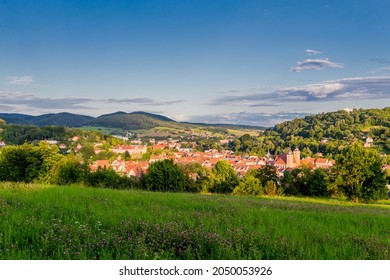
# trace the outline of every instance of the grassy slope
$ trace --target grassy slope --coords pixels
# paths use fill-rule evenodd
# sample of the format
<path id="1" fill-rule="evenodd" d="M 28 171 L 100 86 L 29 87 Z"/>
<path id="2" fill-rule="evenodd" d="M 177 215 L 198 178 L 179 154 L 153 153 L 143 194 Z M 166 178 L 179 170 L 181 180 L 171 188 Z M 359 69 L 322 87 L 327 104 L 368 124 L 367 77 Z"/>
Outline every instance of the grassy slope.
<path id="1" fill-rule="evenodd" d="M 2 184 L 0 188 L 0 259 L 390 259 L 390 207 L 386 205 L 357 205 L 339 202 L 301 199 L 281 199 L 184 194 L 153 193 L 138 191 L 121 191 L 76 187 L 57 187 L 43 188 L 8 185 Z"/>

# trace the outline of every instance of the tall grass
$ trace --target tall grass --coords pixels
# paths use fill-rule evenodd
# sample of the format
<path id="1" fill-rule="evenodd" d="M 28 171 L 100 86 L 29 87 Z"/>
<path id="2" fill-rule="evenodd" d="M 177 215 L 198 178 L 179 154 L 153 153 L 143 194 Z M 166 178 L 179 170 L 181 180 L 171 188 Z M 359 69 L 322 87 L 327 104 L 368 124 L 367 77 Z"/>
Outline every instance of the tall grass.
<path id="1" fill-rule="evenodd" d="M 390 259 L 390 206 L 385 204 L 377 205 L 357 205 L 334 200 L 238 197 L 219 195 L 156 193 L 132 190 L 127 191 L 88 188 L 77 186 L 67 187 L 14 184 L 0 184 L 0 259 Z"/>

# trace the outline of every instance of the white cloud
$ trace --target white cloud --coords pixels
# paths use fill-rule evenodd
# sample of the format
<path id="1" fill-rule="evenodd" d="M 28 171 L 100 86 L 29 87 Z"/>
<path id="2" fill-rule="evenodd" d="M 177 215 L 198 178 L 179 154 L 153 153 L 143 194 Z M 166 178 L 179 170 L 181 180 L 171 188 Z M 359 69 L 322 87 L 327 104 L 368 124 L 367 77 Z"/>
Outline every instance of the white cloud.
<path id="1" fill-rule="evenodd" d="M 158 101 L 151 99 L 142 97 L 138 98 L 112 98 L 104 99 L 81 97 L 57 97 L 53 98 L 49 97 L 42 97 L 31 93 L 0 91 L 0 101 L 2 106 L 0 110 L 7 111 L 14 111 L 18 109 L 25 111 L 31 110 L 32 111 L 42 110 L 46 111 L 63 110 L 93 110 L 91 109 L 100 110 L 98 109 L 105 110 L 110 106 L 107 104 L 112 104 L 113 108 L 122 108 L 123 111 L 129 105 L 157 107 L 160 106 L 170 105 L 187 102 L 184 100 L 174 100 Z"/>
<path id="2" fill-rule="evenodd" d="M 306 49 L 304 52 L 305 54 L 310 56 L 319 55 L 323 53 L 320 51 L 310 49 Z"/>
<path id="3" fill-rule="evenodd" d="M 19 77 L 17 76 L 7 76 L 8 83 L 14 85 L 30 85 L 35 83 L 33 76 L 25 76 L 27 75 Z"/>
<path id="4" fill-rule="evenodd" d="M 323 82 L 315 84 L 310 84 L 292 87 L 281 88 L 271 92 L 263 93 L 255 93 L 247 94 L 246 90 L 242 91 L 246 94 L 229 95 L 220 97 L 214 100 L 212 104 L 217 105 L 244 106 L 252 107 L 261 105 L 268 106 L 271 104 L 275 105 L 290 102 L 311 102 L 332 101 L 355 100 L 380 99 L 390 99 L 390 76 L 383 76 L 381 77 L 364 77 L 348 78 Z"/>
<path id="5" fill-rule="evenodd" d="M 390 66 L 388 67 L 384 67 L 378 68 L 368 72 L 368 73 L 373 74 L 379 73 L 382 72 L 386 72 L 390 71 Z"/>
<path id="6" fill-rule="evenodd" d="M 104 101 L 110 103 L 115 103 L 134 104 L 139 104 L 145 106 L 145 105 L 152 106 L 158 106 L 169 105 L 173 104 L 186 102 L 186 100 L 180 100 L 160 101 L 156 101 L 152 99 L 148 98 L 124 98 L 120 99 L 116 98 L 111 98 Z"/>
<path id="7" fill-rule="evenodd" d="M 307 59 L 303 61 L 298 62 L 296 66 L 292 67 L 290 67 L 290 71 L 296 72 L 300 72 L 304 70 L 322 70 L 328 68 L 344 68 L 343 64 L 330 61 L 327 57 L 323 59 Z"/>
<path id="8" fill-rule="evenodd" d="M 17 92 L 0 92 L 0 97 L 2 104 L 7 105 L 20 105 L 27 106 L 28 108 L 51 109 L 89 109 L 89 107 L 81 105 L 91 101 L 93 100 L 89 98 L 72 97 L 62 98 L 56 98 L 38 97 L 33 94 Z"/>
<path id="9" fill-rule="evenodd" d="M 156 101 L 145 105 L 155 106 L 159 106 L 170 105 L 174 104 L 183 103 L 187 101 L 185 100 L 172 100 L 168 101 L 164 101 L 156 102 Z"/>

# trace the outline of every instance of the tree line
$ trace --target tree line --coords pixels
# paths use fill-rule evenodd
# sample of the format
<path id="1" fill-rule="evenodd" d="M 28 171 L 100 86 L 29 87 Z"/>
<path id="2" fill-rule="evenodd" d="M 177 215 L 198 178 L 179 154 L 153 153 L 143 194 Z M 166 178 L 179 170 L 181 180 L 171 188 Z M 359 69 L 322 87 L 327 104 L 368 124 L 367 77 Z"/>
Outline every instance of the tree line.
<path id="1" fill-rule="evenodd" d="M 345 148 L 336 158 L 336 165 L 327 171 L 323 169 L 313 169 L 307 166 L 302 166 L 284 172 L 284 176 L 279 177 L 275 166 L 267 165 L 261 168 L 249 170 L 245 176 L 239 178 L 231 165 L 226 161 L 218 161 L 210 171 L 198 163 L 179 165 L 170 160 L 157 161 L 151 164 L 147 172 L 138 177 L 128 177 L 117 174 L 113 169 L 104 169 L 100 168 L 94 172 L 90 170 L 88 165 L 81 155 L 62 155 L 56 145 L 51 146 L 42 141 L 38 145 L 26 144 L 19 146 L 8 146 L 0 149 L 0 181 L 53 184 L 61 185 L 82 184 L 87 186 L 120 189 L 142 189 L 151 191 L 170 192 L 191 192 L 196 193 L 203 192 L 242 195 L 258 195 L 278 196 L 283 195 L 327 197 L 334 196 L 344 196 L 355 202 L 368 202 L 385 198 L 387 191 L 386 186 L 389 180 L 389 174 L 384 173 L 382 159 L 376 150 L 366 149 L 361 145 L 355 144 Z"/>

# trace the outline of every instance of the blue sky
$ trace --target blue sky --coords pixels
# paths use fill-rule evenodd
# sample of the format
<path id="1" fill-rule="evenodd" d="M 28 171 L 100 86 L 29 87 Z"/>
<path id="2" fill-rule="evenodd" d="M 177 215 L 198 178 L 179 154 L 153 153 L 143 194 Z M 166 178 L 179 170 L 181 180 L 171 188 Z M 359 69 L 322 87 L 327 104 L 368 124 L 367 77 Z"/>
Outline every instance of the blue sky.
<path id="1" fill-rule="evenodd" d="M 282 121 L 312 113 L 334 111 L 345 108 L 382 108 L 390 105 L 390 0 L 333 0 L 329 1 L 315 0 L 190 0 L 120 1 L 0 0 L 0 112 L 35 114 L 69 112 L 95 116 L 116 111 L 144 111 L 161 114 L 180 121 L 234 123 L 269 126 Z"/>

